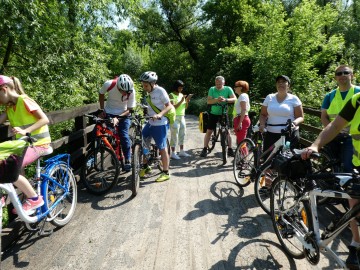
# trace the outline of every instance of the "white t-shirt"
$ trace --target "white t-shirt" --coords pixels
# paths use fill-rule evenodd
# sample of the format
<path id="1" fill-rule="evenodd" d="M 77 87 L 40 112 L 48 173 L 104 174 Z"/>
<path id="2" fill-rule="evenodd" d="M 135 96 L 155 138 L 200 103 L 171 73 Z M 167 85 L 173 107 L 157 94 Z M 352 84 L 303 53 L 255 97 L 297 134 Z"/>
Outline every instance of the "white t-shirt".
<path id="1" fill-rule="evenodd" d="M 284 101 L 279 103 L 276 98 L 276 94 L 269 94 L 265 99 L 262 105 L 267 107 L 268 118 L 267 121 L 267 128 L 266 126 L 267 131 L 274 133 L 281 133 L 281 130 L 286 126 L 270 126 L 273 125 L 286 124 L 287 120 L 291 118 L 291 121 L 295 120 L 294 112 L 294 108 L 299 106 L 302 104 L 299 98 L 292 94 L 288 93 Z"/>
<path id="2" fill-rule="evenodd" d="M 165 104 L 170 102 L 169 96 L 168 95 L 165 89 L 157 85 L 156 84 L 154 88 L 149 94 L 152 103 L 161 111 L 165 108 Z M 160 119 L 154 120 L 149 120 L 149 124 L 155 126 L 159 126 L 168 124 L 168 120 L 165 116 Z M 148 115 L 151 116 L 157 114 L 148 103 Z"/>
<path id="3" fill-rule="evenodd" d="M 241 107 L 240 102 L 245 101 L 246 103 L 246 108 L 245 115 L 248 115 L 248 113 L 250 109 L 250 104 L 249 97 L 247 93 L 241 93 L 235 104 L 235 108 L 236 112 L 237 115 L 241 114 Z"/>
<path id="4" fill-rule="evenodd" d="M 99 91 L 100 94 L 104 94 L 108 93 L 108 96 L 106 101 L 105 108 L 106 113 L 115 115 L 119 115 L 121 114 L 129 108 L 134 108 L 136 105 L 135 90 L 129 95 L 125 95 L 123 96 L 116 86 L 116 82 L 114 85 L 110 90 L 109 88 L 114 80 L 109 80 L 104 83 L 102 87 Z"/>

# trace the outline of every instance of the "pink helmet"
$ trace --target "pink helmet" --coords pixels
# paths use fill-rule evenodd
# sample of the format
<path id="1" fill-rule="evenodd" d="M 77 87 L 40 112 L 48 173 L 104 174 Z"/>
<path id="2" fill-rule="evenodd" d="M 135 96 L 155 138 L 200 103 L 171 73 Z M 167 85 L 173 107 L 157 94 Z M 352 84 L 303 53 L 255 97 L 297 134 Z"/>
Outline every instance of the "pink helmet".
<path id="1" fill-rule="evenodd" d="M 6 84 L 13 81 L 12 80 L 10 77 L 4 75 L 0 75 L 0 85 Z"/>

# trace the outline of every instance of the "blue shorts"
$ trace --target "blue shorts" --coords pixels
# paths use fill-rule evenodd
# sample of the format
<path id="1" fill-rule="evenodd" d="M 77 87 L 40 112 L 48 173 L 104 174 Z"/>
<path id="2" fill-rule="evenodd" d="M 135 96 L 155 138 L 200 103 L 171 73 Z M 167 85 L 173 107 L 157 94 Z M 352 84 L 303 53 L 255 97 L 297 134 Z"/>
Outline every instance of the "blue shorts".
<path id="1" fill-rule="evenodd" d="M 142 134 L 144 140 L 146 141 L 146 138 L 152 137 L 154 140 L 159 150 L 161 150 L 167 148 L 167 133 L 169 129 L 169 124 L 165 125 L 157 126 L 153 126 L 148 123 L 143 127 Z"/>

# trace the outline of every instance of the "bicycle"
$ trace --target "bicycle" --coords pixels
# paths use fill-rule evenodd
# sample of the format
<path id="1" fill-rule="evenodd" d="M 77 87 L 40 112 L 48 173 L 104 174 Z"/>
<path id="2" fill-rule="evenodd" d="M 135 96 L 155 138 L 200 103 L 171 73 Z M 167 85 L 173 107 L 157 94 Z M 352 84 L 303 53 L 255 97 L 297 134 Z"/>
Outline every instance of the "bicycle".
<path id="1" fill-rule="evenodd" d="M 19 176 L 22 163 L 22 159 L 27 147 L 31 147 L 34 140 L 30 135 L 26 135 L 18 140 L 1 143 L 1 150 L 7 149 L 16 154 L 10 156 L 18 160 L 15 162 L 6 162 L 5 175 L 0 180 L 1 199 L 5 202 L 8 198 L 15 209 L 18 216 L 25 224 L 27 229 L 31 231 L 37 231 L 39 235 L 50 235 L 54 230 L 44 230 L 45 222 L 49 222 L 58 227 L 64 227 L 71 219 L 75 212 L 77 201 L 77 184 L 70 165 L 70 154 L 58 154 L 44 161 L 45 165 L 41 168 L 40 157 L 37 161 L 36 166 L 36 172 L 34 178 L 30 180 L 35 189 L 37 194 L 42 196 L 44 201 L 44 205 L 36 209 L 34 214 L 28 214 L 23 210 L 21 200 L 20 200 L 13 184 Z M 2 210 L 3 204 L 0 202 L 0 221 L 2 218 Z M 0 234 L 2 228 L 0 223 Z"/>
<path id="2" fill-rule="evenodd" d="M 301 160 L 301 151 L 295 151 L 295 154 L 284 163 L 284 167 L 287 172 L 273 182 L 271 193 L 271 217 L 275 232 L 279 241 L 286 253 L 295 258 L 300 259 L 305 257 L 312 265 L 318 264 L 320 257 L 320 252 L 326 254 L 334 259 L 341 268 L 348 269 L 346 265 L 331 248 L 329 245 L 349 224 L 360 212 L 360 204 L 356 205 L 342 214 L 340 219 L 335 219 L 321 231 L 320 229 L 317 205 L 317 197 L 338 198 L 349 199 L 353 198 L 360 199 L 360 175 L 348 173 L 316 173 L 312 172 L 310 159 L 305 161 Z M 327 180 L 338 182 L 338 186 L 332 190 L 324 190 L 319 187 L 318 182 Z M 310 158 L 318 157 L 318 153 L 313 153 Z M 291 173 L 294 170 L 299 173 L 298 175 Z"/>
<path id="3" fill-rule="evenodd" d="M 162 173 L 163 169 L 159 150 L 152 138 L 149 142 L 144 142 L 142 135 L 143 124 L 146 124 L 149 119 L 153 118 L 148 116 L 142 116 L 138 111 L 134 111 L 132 118 L 132 136 L 131 134 L 133 144 L 132 145 L 132 189 L 134 197 L 137 193 L 138 189 L 140 185 L 140 171 L 142 167 L 143 160 L 146 159 L 148 166 L 156 166 Z M 139 105 L 136 107 L 144 110 L 143 114 L 145 115 L 147 112 L 147 106 L 143 105 Z M 167 138 L 167 151 L 170 155 L 170 144 Z"/>
<path id="4" fill-rule="evenodd" d="M 97 195 L 101 195 L 110 191 L 118 182 L 118 178 L 120 170 L 124 170 L 124 159 L 120 143 L 120 138 L 115 127 L 113 125 L 112 119 L 103 119 L 96 116 L 86 114 L 85 116 L 94 120 L 95 122 L 95 138 L 89 145 L 87 149 L 87 153 L 81 167 L 81 179 L 86 189 L 91 193 Z"/>
<path id="5" fill-rule="evenodd" d="M 227 113 L 228 105 L 227 103 L 223 104 L 213 104 L 213 106 L 221 106 L 222 110 L 221 118 L 217 124 L 217 126 L 213 131 L 213 133 L 210 139 L 210 146 L 208 146 L 208 153 L 212 153 L 210 152 L 215 148 L 216 141 L 217 143 L 220 135 L 220 139 L 222 150 L 222 158 L 223 164 L 224 166 L 227 162 L 228 146 L 228 139 L 230 135 L 229 128 L 229 122 Z"/>

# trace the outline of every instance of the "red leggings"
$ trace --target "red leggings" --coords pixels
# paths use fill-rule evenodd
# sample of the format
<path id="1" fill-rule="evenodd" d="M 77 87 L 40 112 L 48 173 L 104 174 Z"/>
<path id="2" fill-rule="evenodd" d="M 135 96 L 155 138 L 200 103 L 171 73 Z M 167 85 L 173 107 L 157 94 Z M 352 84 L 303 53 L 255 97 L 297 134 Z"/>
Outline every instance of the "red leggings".
<path id="1" fill-rule="evenodd" d="M 249 115 L 245 115 L 245 116 L 242 122 L 242 128 L 241 130 L 237 130 L 238 124 L 239 126 L 240 116 L 235 117 L 233 121 L 234 125 L 234 128 L 237 139 L 237 144 L 238 144 L 246 137 L 247 131 L 250 126 L 251 122 L 249 117 L 247 116 Z"/>

